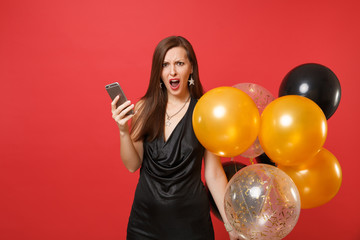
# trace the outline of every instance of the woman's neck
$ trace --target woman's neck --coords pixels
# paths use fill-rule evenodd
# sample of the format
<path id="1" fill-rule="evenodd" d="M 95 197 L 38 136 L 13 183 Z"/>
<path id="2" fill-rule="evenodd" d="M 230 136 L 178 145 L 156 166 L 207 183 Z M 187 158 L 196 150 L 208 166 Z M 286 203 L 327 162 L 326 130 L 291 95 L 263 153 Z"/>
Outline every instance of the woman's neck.
<path id="1" fill-rule="evenodd" d="M 188 100 L 190 96 L 190 93 L 188 92 L 180 96 L 178 96 L 168 95 L 168 104 L 174 105 L 181 104 L 182 104 Z"/>

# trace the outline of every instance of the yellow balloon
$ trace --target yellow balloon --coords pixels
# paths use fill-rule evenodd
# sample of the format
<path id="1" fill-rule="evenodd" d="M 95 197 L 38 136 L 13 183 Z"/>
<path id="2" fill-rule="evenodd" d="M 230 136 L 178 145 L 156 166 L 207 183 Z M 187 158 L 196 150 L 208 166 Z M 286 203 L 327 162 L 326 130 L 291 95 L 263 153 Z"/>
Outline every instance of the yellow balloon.
<path id="1" fill-rule="evenodd" d="M 260 121 L 259 113 L 256 105 L 252 99 L 247 94 L 240 90 L 233 87 L 220 87 L 211 90 L 206 93 L 200 98 L 195 107 L 193 114 L 193 125 L 194 131 L 200 143 L 209 151 L 219 156 L 228 157 L 233 157 L 239 155 L 251 146 L 256 139 L 259 131 Z"/>
<path id="2" fill-rule="evenodd" d="M 305 97 L 294 95 L 288 95 L 279 98 L 270 103 L 265 109 L 261 116 L 261 123 L 259 135 L 260 143 L 265 153 L 271 160 L 280 165 L 291 166 L 298 165 L 313 157 L 318 152 L 325 142 L 327 134 L 327 123 L 325 115 L 319 106 L 311 100 Z"/>
<path id="3" fill-rule="evenodd" d="M 342 180 L 342 172 L 340 164 L 334 155 L 323 147 L 315 156 L 314 158 L 302 165 L 292 167 L 290 166 L 277 166 L 291 177 L 298 189 L 301 201 L 301 208 L 305 209 L 318 207 L 328 202 L 336 195 L 340 188 Z"/>

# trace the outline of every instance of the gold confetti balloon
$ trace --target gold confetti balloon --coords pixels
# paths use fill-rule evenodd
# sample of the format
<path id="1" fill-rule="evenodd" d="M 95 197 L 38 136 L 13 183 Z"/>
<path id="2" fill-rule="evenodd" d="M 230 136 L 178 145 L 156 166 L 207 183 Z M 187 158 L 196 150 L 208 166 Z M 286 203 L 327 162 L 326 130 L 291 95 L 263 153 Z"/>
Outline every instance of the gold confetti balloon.
<path id="1" fill-rule="evenodd" d="M 233 86 L 234 87 L 246 93 L 255 103 L 258 109 L 260 115 L 269 103 L 276 99 L 275 98 L 266 88 L 254 83 L 240 83 Z M 256 138 L 255 142 L 244 152 L 240 154 L 242 156 L 246 158 L 254 158 L 261 155 L 264 152 L 260 144 L 260 142 L 258 138 Z"/>
<path id="2" fill-rule="evenodd" d="M 301 206 L 299 193 L 297 187 L 289 176 L 281 170 L 273 166 L 265 164 L 254 164 L 244 168 L 239 171 L 232 177 L 227 186 L 224 200 L 226 216 L 233 228 L 243 239 L 250 240 L 255 239 L 259 240 L 264 239 L 270 240 L 281 239 L 290 233 L 297 223 L 299 217 Z"/>

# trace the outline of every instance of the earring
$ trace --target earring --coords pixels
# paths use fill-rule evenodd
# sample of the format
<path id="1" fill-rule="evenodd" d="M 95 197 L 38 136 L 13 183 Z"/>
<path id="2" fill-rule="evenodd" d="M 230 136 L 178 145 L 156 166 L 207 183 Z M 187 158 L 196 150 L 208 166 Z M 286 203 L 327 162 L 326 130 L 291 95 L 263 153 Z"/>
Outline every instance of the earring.
<path id="1" fill-rule="evenodd" d="M 160 88 L 162 88 L 162 84 L 163 84 L 160 80 Z"/>
<path id="2" fill-rule="evenodd" d="M 189 81 L 188 79 L 189 86 L 194 85 L 196 84 L 194 84 L 194 80 L 191 73 L 190 77 Z"/>

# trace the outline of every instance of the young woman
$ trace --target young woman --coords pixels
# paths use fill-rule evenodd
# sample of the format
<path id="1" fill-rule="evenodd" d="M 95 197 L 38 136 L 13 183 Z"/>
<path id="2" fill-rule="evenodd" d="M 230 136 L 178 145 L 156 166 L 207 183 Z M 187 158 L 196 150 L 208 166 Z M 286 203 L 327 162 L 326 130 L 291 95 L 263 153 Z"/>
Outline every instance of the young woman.
<path id="1" fill-rule="evenodd" d="M 200 81 L 197 60 L 192 46 L 184 37 L 173 36 L 164 39 L 157 45 L 153 57 L 150 81 L 146 94 L 135 106 L 129 100 L 116 109 L 116 103 L 120 97 L 115 98 L 111 105 L 113 117 L 118 125 L 120 133 L 120 152 L 122 161 L 129 171 L 134 172 L 140 168 L 140 177 L 136 190 L 127 230 L 127 239 L 172 239 L 190 239 L 215 239 L 209 209 L 209 203 L 206 191 L 201 179 L 202 158 L 204 161 L 204 167 L 205 179 L 209 189 L 225 222 L 225 226 L 229 226 L 226 219 L 223 201 L 227 179 L 223 170 L 220 158 L 204 149 L 195 136 L 192 125 L 192 114 L 196 103 L 203 93 L 203 89 Z M 135 115 L 126 115 L 132 108 L 135 108 Z M 236 239 L 234 231 L 230 231 L 230 239 Z M 132 126 L 130 131 L 128 121 L 132 118 Z"/>

